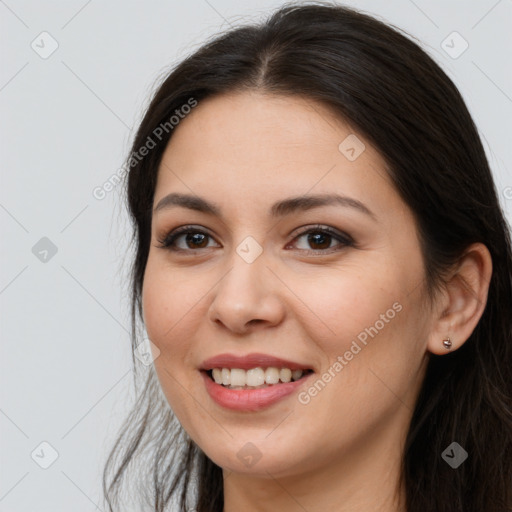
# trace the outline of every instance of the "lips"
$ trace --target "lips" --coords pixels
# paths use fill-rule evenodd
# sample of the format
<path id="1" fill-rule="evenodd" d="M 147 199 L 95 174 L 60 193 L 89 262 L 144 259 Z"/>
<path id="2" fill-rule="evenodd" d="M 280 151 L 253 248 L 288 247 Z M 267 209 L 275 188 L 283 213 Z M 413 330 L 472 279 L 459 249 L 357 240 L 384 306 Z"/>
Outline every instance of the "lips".
<path id="1" fill-rule="evenodd" d="M 253 353 L 242 356 L 238 356 L 233 354 L 225 353 L 206 359 L 198 369 L 208 371 L 214 368 L 237 368 L 247 370 L 258 367 L 267 368 L 267 367 L 288 368 L 292 370 L 314 370 L 311 366 L 307 364 L 276 357 L 267 354 Z"/>
<path id="2" fill-rule="evenodd" d="M 294 393 L 309 381 L 314 371 L 308 364 L 259 353 L 253 353 L 242 356 L 238 356 L 234 354 L 225 353 L 206 359 L 199 368 L 207 392 L 213 401 L 225 409 L 242 412 L 255 412 L 264 409 Z M 255 369 L 260 372 L 265 369 L 274 373 L 278 370 L 288 372 L 288 378 L 284 377 L 287 382 L 279 382 L 268 385 L 243 388 L 237 387 L 231 388 L 215 382 L 212 375 L 214 369 L 233 372 L 247 371 Z M 290 371 L 302 370 L 300 377 L 296 380 L 289 381 Z M 231 381 L 232 372 L 229 379 Z"/>
<path id="3" fill-rule="evenodd" d="M 202 377 L 205 388 L 208 394 L 213 401 L 224 409 L 234 412 L 244 413 L 261 411 L 291 396 L 296 393 L 309 382 L 313 374 L 311 373 L 296 381 L 282 383 L 261 388 L 245 389 L 230 389 L 216 383 L 210 378 L 207 370 L 201 370 L 200 373 Z"/>

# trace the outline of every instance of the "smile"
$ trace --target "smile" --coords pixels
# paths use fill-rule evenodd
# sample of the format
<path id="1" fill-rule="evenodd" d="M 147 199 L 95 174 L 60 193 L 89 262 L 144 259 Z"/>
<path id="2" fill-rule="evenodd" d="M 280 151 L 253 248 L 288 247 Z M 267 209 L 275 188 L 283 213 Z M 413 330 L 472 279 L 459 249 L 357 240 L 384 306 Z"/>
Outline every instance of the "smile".
<path id="1" fill-rule="evenodd" d="M 223 353 L 207 359 L 198 368 L 202 377 L 207 392 L 212 400 L 223 408 L 238 411 L 258 411 L 271 405 L 295 392 L 307 382 L 316 371 L 307 364 L 289 360 L 269 354 L 253 353 L 241 355 L 229 353 Z"/>
<path id="2" fill-rule="evenodd" d="M 230 389 L 259 389 L 282 383 L 287 383 L 293 381 L 298 381 L 303 375 L 313 371 L 308 369 L 302 370 L 292 370 L 288 368 L 267 367 L 269 368 L 256 367 L 251 369 L 246 370 L 238 368 L 214 368 L 207 372 L 214 382 Z"/>
<path id="3" fill-rule="evenodd" d="M 279 379 L 279 383 L 271 384 L 264 383 L 258 386 L 238 386 L 234 387 L 215 382 L 213 375 L 213 370 L 207 371 L 202 369 L 200 372 L 207 392 L 211 399 L 218 405 L 225 409 L 241 412 L 256 412 L 266 408 L 295 393 L 307 382 L 314 373 L 311 369 L 302 373 L 300 378 L 296 372 L 297 380 L 293 380 L 293 375 L 288 382 L 283 382 Z M 279 375 L 284 369 L 284 378 L 288 378 L 290 370 L 285 368 L 279 370 Z M 235 378 L 237 380 L 237 369 L 232 369 L 230 373 L 234 370 Z M 216 369 L 221 371 L 221 376 L 223 371 L 229 369 Z M 275 376 L 273 369 L 269 374 Z M 263 372 L 263 368 L 254 368 Z"/>

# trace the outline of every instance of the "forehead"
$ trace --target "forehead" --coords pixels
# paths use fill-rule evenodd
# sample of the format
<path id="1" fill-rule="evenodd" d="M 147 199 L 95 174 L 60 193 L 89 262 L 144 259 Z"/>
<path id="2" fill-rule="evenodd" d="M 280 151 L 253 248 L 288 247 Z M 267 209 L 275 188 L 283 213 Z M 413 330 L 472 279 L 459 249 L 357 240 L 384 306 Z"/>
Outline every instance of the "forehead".
<path id="1" fill-rule="evenodd" d="M 236 196 L 262 202 L 280 199 L 285 196 L 313 193 L 328 193 L 335 192 L 354 195 L 372 201 L 396 195 L 386 170 L 386 164 L 378 152 L 344 120 L 323 105 L 305 97 L 268 95 L 257 92 L 239 92 L 212 97 L 200 102 L 176 127 L 163 156 L 158 175 L 155 202 L 170 191 L 198 194 L 217 198 L 217 202 Z"/>
<path id="2" fill-rule="evenodd" d="M 256 154 L 250 155 L 259 159 L 279 156 L 285 151 L 298 155 L 308 154 L 314 145 L 317 149 L 310 159 L 318 158 L 318 151 L 330 153 L 338 151 L 338 144 L 348 135 L 354 133 L 349 124 L 323 105 L 306 97 L 268 94 L 252 91 L 246 91 L 219 95 L 200 101 L 198 105 L 179 125 L 174 131 L 169 146 L 169 151 L 174 151 L 172 146 L 193 144 L 196 150 L 205 149 L 210 153 L 243 158 L 244 152 L 254 149 Z M 223 151 L 229 147 L 229 155 Z M 278 149 L 279 155 L 272 152 Z"/>

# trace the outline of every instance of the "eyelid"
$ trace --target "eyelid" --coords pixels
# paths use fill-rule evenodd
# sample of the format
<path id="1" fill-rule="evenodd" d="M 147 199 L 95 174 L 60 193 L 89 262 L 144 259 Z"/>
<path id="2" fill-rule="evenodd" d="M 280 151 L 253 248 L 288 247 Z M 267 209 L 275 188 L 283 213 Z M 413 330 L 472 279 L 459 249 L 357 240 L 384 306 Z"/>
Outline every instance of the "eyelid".
<path id="1" fill-rule="evenodd" d="M 334 252 L 338 252 L 345 247 L 355 247 L 355 241 L 350 235 L 327 225 L 317 224 L 313 225 L 307 225 L 306 229 L 300 229 L 305 226 L 302 226 L 293 231 L 294 234 L 291 243 L 295 242 L 297 239 L 310 233 L 317 233 L 315 232 L 325 233 L 339 242 L 337 246 L 326 249 L 309 249 L 311 250 L 302 249 L 298 250 L 310 254 L 328 255 Z M 287 246 L 291 244 L 287 244 Z"/>
<path id="2" fill-rule="evenodd" d="M 161 236 L 157 236 L 157 241 L 161 244 L 156 247 L 172 250 L 170 246 L 171 243 L 174 243 L 178 236 L 192 232 L 193 233 L 201 233 L 206 235 L 212 239 L 214 239 L 213 235 L 205 228 L 194 225 L 184 225 L 164 232 Z M 194 250 L 187 250 L 176 248 L 174 248 L 175 251 L 191 252 Z"/>
<path id="3" fill-rule="evenodd" d="M 307 224 L 300 226 L 292 231 L 289 236 L 293 236 L 293 240 L 299 236 L 312 232 L 319 231 L 323 231 L 342 239 L 348 242 L 354 242 L 351 236 L 344 232 L 325 224 Z"/>
<path id="4" fill-rule="evenodd" d="M 293 239 L 285 246 L 287 247 L 301 237 L 310 233 L 321 232 L 325 233 L 339 242 L 337 247 L 355 247 L 355 241 L 351 236 L 330 226 L 321 224 L 314 224 L 312 225 L 306 224 L 295 229 L 289 236 L 293 236 Z M 199 227 L 195 225 L 184 225 L 166 232 L 157 238 L 160 244 L 155 247 L 166 249 L 173 252 L 180 252 L 185 253 L 198 252 L 198 249 L 181 249 L 175 246 L 176 239 L 183 234 L 196 233 L 201 233 L 214 240 L 214 237 L 207 228 Z M 301 253 L 326 255 L 341 250 L 335 246 L 327 249 L 298 249 Z M 211 249 L 211 247 L 206 247 L 201 249 Z"/>

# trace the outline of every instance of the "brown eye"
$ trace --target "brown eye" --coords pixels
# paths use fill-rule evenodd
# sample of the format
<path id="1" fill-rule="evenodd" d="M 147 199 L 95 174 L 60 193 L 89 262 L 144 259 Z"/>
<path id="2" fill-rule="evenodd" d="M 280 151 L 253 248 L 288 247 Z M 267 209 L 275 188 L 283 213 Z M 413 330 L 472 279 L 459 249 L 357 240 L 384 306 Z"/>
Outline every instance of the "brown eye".
<path id="1" fill-rule="evenodd" d="M 349 236 L 335 231 L 327 227 L 318 228 L 311 228 L 299 234 L 294 240 L 295 241 L 305 237 L 307 247 L 299 247 L 299 249 L 312 253 L 323 253 L 332 252 L 331 249 L 340 250 L 341 248 L 354 245 L 353 240 Z M 337 244 L 331 245 L 333 241 L 338 243 Z"/>
<path id="2" fill-rule="evenodd" d="M 332 236 L 328 234 L 322 233 L 310 233 L 306 236 L 309 244 L 317 245 L 312 249 L 325 249 L 329 248 L 332 240 Z"/>
<path id="3" fill-rule="evenodd" d="M 208 248 L 208 240 L 212 236 L 205 232 L 188 226 L 184 226 L 166 235 L 162 238 L 158 240 L 160 248 L 165 248 L 172 251 L 185 251 Z M 180 246 L 176 243 L 183 238 L 185 246 Z"/>
<path id="4" fill-rule="evenodd" d="M 207 242 L 205 246 L 205 241 L 207 241 L 208 235 L 207 235 L 203 233 L 194 233 L 192 234 L 189 233 L 185 234 L 185 243 L 188 244 L 192 244 L 192 248 L 196 247 L 203 248 L 207 246 Z"/>

